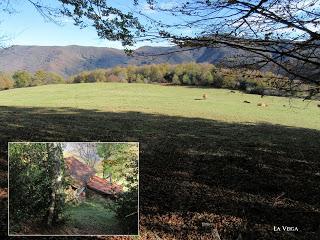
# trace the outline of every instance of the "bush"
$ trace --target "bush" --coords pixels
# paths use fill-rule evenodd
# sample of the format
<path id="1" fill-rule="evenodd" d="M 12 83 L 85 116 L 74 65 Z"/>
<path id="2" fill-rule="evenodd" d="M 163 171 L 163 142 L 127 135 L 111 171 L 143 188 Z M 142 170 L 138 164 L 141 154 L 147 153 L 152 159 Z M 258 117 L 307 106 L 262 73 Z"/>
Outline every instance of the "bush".
<path id="1" fill-rule="evenodd" d="M 31 86 L 35 86 L 52 84 L 56 84 L 65 83 L 64 78 L 59 75 L 55 73 L 43 71 L 44 70 L 38 70 L 32 77 L 32 81 L 30 85 Z"/>
<path id="2" fill-rule="evenodd" d="M 213 83 L 214 78 L 211 72 L 210 71 L 206 71 L 202 73 L 201 76 L 201 85 L 212 85 Z"/>
<path id="3" fill-rule="evenodd" d="M 12 78 L 14 79 L 14 87 L 17 88 L 26 87 L 30 86 L 32 81 L 32 77 L 30 73 L 26 71 L 17 71 L 13 74 Z"/>
<path id="4" fill-rule="evenodd" d="M 182 78 L 182 83 L 187 85 L 191 85 L 191 81 L 189 75 L 186 73 L 185 73 Z"/>
<path id="5" fill-rule="evenodd" d="M 81 72 L 81 73 L 75 76 L 73 76 L 73 80 L 71 81 L 74 83 L 82 83 L 86 82 L 87 76 L 88 74 L 85 72 Z"/>
<path id="6" fill-rule="evenodd" d="M 172 78 L 172 83 L 176 85 L 180 85 L 181 83 L 179 78 L 178 75 L 174 74 Z"/>
<path id="7" fill-rule="evenodd" d="M 223 76 L 221 75 L 223 78 L 223 87 L 225 88 L 234 89 L 238 89 L 237 84 L 238 86 L 238 83 L 235 78 L 235 77 L 231 75 L 227 75 Z"/>
<path id="8" fill-rule="evenodd" d="M 6 75 L 8 74 L 2 73 L 0 71 L 0 90 L 5 90 L 9 89 L 13 87 L 14 83 L 11 77 L 12 76 Z"/>
<path id="9" fill-rule="evenodd" d="M 58 74 L 50 72 L 47 72 L 47 77 L 45 83 L 46 84 L 61 84 L 65 83 L 65 81 L 63 77 Z"/>
<path id="10" fill-rule="evenodd" d="M 130 191 L 123 193 L 121 196 L 117 201 L 118 207 L 116 212 L 119 219 L 121 219 L 121 222 L 125 232 L 129 234 L 135 235 L 138 234 L 138 210 L 139 212 L 138 205 L 138 192 L 137 188 L 133 189 L 130 189 Z"/>
<path id="11" fill-rule="evenodd" d="M 224 84 L 224 77 L 223 79 L 222 75 L 216 73 L 213 78 L 212 86 L 216 88 L 222 88 Z"/>
<path id="12" fill-rule="evenodd" d="M 107 80 L 106 75 L 104 70 L 98 69 L 100 70 L 97 70 L 93 71 L 88 74 L 86 79 L 85 82 L 107 82 Z"/>

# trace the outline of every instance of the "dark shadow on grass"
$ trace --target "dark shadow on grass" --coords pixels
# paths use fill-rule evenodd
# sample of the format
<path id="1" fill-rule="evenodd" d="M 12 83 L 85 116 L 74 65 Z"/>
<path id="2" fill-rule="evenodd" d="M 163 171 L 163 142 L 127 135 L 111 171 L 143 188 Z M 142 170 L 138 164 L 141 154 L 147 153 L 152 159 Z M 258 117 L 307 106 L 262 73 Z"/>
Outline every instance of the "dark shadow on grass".
<path id="1" fill-rule="evenodd" d="M 119 113 L 67 108 L 38 108 L 4 107 L 0 108 L 0 138 L 2 160 L 7 158 L 7 142 L 12 141 L 140 141 L 140 216 L 142 233 L 154 232 L 161 238 L 175 238 L 186 239 L 187 235 L 198 239 L 206 233 L 199 226 L 203 222 L 210 222 L 219 230 L 222 239 L 235 239 L 240 232 L 252 239 L 274 239 L 281 236 L 281 239 L 292 239 L 292 235 L 285 232 L 279 233 L 273 232 L 273 226 L 298 226 L 299 232 L 295 234 L 299 238 L 306 236 L 311 240 L 318 236 L 320 213 L 319 193 L 320 177 L 320 131 L 315 130 L 267 124 L 240 124 L 194 118 L 189 118 L 132 112 Z M 1 187 L 6 187 L 6 175 L 2 174 Z M 4 207 L 1 213 L 1 220 L 6 218 L 7 212 Z M 5 167 L 1 167 L 1 173 L 5 173 Z M 5 197 L 1 206 L 6 206 Z"/>

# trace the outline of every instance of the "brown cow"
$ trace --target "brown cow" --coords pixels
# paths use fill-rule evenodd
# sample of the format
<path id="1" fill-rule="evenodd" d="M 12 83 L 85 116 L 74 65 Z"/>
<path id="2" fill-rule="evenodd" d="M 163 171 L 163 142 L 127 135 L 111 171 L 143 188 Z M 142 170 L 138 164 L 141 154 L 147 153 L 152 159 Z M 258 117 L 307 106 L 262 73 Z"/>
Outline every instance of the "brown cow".
<path id="1" fill-rule="evenodd" d="M 257 106 L 265 107 L 269 107 L 267 106 L 269 105 L 263 102 L 259 103 L 258 102 Z"/>
<path id="2" fill-rule="evenodd" d="M 202 99 L 205 100 L 207 99 L 207 94 L 205 92 L 202 96 Z"/>

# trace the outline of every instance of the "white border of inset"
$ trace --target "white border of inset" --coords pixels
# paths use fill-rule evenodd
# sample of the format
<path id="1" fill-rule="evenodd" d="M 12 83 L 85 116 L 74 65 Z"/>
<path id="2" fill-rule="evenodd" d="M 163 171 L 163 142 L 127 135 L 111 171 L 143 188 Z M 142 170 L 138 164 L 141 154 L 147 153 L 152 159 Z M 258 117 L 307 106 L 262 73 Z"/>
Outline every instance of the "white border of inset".
<path id="1" fill-rule="evenodd" d="M 121 236 L 126 237 L 131 237 L 140 236 L 140 223 L 139 225 L 140 219 L 140 143 L 138 142 L 103 142 L 89 141 L 69 142 L 58 142 L 46 141 L 42 142 L 38 141 L 33 142 L 31 141 L 23 141 L 19 142 L 8 142 L 7 146 L 8 162 L 8 171 L 7 169 L 8 174 L 7 178 L 8 184 L 8 234 L 9 237 L 13 237 L 26 236 L 24 237 L 41 236 L 45 237 L 50 236 L 57 237 L 59 236 L 70 237 L 74 236 L 79 237 L 90 237 L 88 236 L 95 237 L 102 237 L 106 236 L 113 237 Z M 9 167 L 10 163 L 9 156 L 9 144 L 13 143 L 63 143 L 134 143 L 138 144 L 138 235 L 58 235 L 60 234 L 53 235 L 29 234 L 31 235 L 17 234 L 10 234 L 10 228 L 9 230 L 10 225 L 9 214 L 10 203 L 9 201 L 10 197 L 9 194 L 10 190 L 9 183 L 10 176 Z"/>

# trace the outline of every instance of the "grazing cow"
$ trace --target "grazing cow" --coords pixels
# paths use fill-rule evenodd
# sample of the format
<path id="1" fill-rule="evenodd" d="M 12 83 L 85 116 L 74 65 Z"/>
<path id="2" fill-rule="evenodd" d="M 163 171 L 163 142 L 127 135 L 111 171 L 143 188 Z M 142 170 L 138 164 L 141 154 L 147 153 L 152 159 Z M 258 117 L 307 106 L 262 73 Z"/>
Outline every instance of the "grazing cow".
<path id="1" fill-rule="evenodd" d="M 207 98 L 207 94 L 205 92 L 202 97 L 203 100 L 206 100 Z"/>
<path id="2" fill-rule="evenodd" d="M 246 100 L 242 102 L 245 103 L 252 103 Z"/>
<path id="3" fill-rule="evenodd" d="M 263 102 L 262 103 L 258 103 L 257 106 L 266 107 L 269 105 Z"/>

